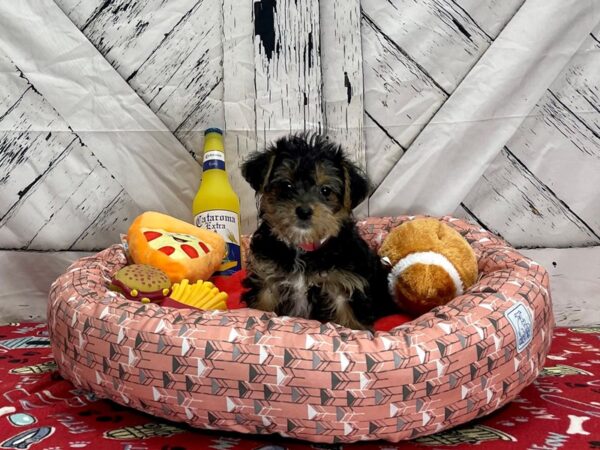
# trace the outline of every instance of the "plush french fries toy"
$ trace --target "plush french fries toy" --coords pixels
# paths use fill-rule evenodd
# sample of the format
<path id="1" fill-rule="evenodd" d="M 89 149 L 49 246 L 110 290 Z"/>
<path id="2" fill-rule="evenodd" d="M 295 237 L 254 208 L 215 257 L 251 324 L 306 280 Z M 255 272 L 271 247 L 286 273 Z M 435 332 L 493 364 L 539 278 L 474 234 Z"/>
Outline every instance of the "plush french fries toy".
<path id="1" fill-rule="evenodd" d="M 214 309 L 223 310 L 227 309 L 226 302 L 228 294 L 224 292 L 220 292 L 218 288 L 212 283 L 207 281 L 199 281 L 190 285 L 189 280 L 185 279 L 178 283 L 174 284 L 170 298 L 171 299 L 189 307 L 206 310 Z"/>

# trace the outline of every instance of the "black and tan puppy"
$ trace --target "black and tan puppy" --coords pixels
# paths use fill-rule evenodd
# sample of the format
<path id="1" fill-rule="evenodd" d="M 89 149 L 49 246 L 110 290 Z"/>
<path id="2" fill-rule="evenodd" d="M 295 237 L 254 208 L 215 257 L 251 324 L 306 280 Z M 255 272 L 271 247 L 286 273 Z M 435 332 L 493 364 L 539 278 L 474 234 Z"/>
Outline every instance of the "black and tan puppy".
<path id="1" fill-rule="evenodd" d="M 253 154 L 242 166 L 242 174 L 259 196 L 260 225 L 251 240 L 248 262 L 248 275 L 243 284 L 247 289 L 243 297 L 249 307 L 285 315 L 334 322 L 353 329 L 370 328 L 376 319 L 396 311 L 387 288 L 387 274 L 376 255 L 359 235 L 351 212 L 368 194 L 368 181 L 360 170 L 345 157 L 341 148 L 318 135 L 298 135 L 280 139 L 265 151 Z"/>

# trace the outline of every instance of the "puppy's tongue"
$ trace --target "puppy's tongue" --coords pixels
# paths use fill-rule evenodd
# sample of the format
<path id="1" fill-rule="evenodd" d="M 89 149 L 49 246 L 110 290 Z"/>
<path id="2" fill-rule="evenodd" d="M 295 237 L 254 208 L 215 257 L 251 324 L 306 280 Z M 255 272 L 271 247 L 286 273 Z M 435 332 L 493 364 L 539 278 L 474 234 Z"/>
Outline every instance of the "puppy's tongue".
<path id="1" fill-rule="evenodd" d="M 311 252 L 316 250 L 321 247 L 323 243 L 327 239 L 322 239 L 324 240 L 307 243 L 304 243 L 298 244 L 298 247 L 302 249 L 303 251 L 307 252 Z"/>

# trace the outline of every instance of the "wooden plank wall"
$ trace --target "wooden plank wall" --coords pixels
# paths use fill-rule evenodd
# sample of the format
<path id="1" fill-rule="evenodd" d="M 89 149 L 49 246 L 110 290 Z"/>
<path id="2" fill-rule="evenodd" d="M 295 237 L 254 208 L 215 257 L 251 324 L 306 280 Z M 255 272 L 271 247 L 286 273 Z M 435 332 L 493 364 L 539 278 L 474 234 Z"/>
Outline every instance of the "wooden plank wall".
<path id="1" fill-rule="evenodd" d="M 166 3 L 161 0 L 134 2 L 126 0 L 55 0 L 60 7 L 189 151 L 193 156 L 202 151 L 203 129 L 212 126 L 224 127 L 221 33 L 222 35 L 222 0 L 177 0 Z"/>
<path id="2" fill-rule="evenodd" d="M 201 150 L 203 129 L 210 126 L 227 127 L 228 164 L 232 181 L 244 204 L 244 232 L 250 232 L 256 223 L 255 198 L 237 170 L 247 155 L 280 134 L 304 130 L 323 131 L 344 144 L 354 159 L 364 166 L 377 187 L 436 113 L 518 11 L 525 0 L 419 0 L 300 2 L 269 0 L 238 2 L 231 0 L 187 0 L 132 2 L 121 0 L 58 0 L 54 1 L 190 153 L 194 157 Z M 584 182 L 598 171 L 600 107 L 598 103 L 598 34 L 597 30 L 550 89 L 454 214 L 469 217 L 521 247 L 599 245 L 600 237 L 598 184 Z M 57 220 L 70 214 L 41 191 L 39 186 L 52 186 L 48 173 L 73 170 L 77 163 L 87 168 L 88 179 L 77 181 L 83 192 L 97 191 L 97 197 L 82 195 L 82 221 L 68 248 L 96 248 L 115 238 L 116 228 L 110 224 L 136 213 L 137 199 L 132 199 L 106 168 L 98 165 L 73 132 L 52 133 L 46 142 L 33 132 L 37 120 L 63 129 L 60 119 L 25 80 L 2 73 L 5 82 L 0 87 L 2 145 L 8 150 L 0 155 L 0 180 L 7 193 L 0 198 L 1 217 L 0 244 L 6 248 L 42 248 L 50 244 L 47 232 L 32 224 L 29 233 L 15 232 L 19 194 L 48 206 L 46 216 Z M 33 143 L 20 158 L 15 156 L 30 139 Z M 56 192 L 76 198 L 61 184 Z M 60 156 L 78 155 L 69 166 Z M 564 167 L 576 176 L 564 176 Z M 445 176 L 458 176 L 449 169 Z"/>
<path id="3" fill-rule="evenodd" d="M 407 0 L 391 0 L 387 3 L 362 0 L 362 12 L 363 69 L 364 73 L 367 163 L 368 174 L 377 187 L 442 105 L 516 12 L 523 1 L 497 2 L 444 2 L 433 0 L 414 2 Z M 476 22 L 474 17 L 482 18 L 481 23 Z"/>
<path id="4" fill-rule="evenodd" d="M 360 24 L 361 20 L 360 1 L 333 0 L 320 3 L 320 23 L 325 24 L 320 28 L 323 89 L 323 99 L 325 118 L 325 131 L 330 138 L 343 146 L 360 166 L 366 167 L 366 158 L 364 144 L 363 65 L 362 42 Z"/>
<path id="5" fill-rule="evenodd" d="M 363 135 L 362 70 L 361 44 L 359 23 L 360 17 L 358 1 L 330 2 L 309 1 L 305 2 L 264 0 L 242 3 L 225 0 L 223 27 L 224 57 L 225 117 L 228 135 L 226 141 L 227 147 L 235 152 L 236 161 L 232 161 L 230 175 L 233 187 L 239 192 L 243 210 L 243 230 L 249 232 L 255 228 L 257 218 L 254 196 L 237 169 L 251 151 L 263 148 L 278 137 L 294 132 L 309 131 L 325 133 L 343 145 L 355 161 L 364 166 L 365 160 Z M 327 27 L 320 27 L 323 22 L 331 25 Z"/>
<path id="6" fill-rule="evenodd" d="M 224 115 L 226 134 L 225 133 L 226 162 L 232 186 L 239 196 L 241 205 L 245 205 L 241 217 L 243 231 L 248 232 L 256 227 L 257 220 L 254 192 L 248 187 L 239 170 L 240 165 L 250 153 L 258 149 L 256 126 L 255 44 L 254 3 L 235 0 L 223 0 L 223 45 Z"/>
<path id="7" fill-rule="evenodd" d="M 72 249 L 99 249 L 112 244 L 122 222 L 138 213 L 139 209 L 120 184 L 73 131 L 23 74 L 4 54 L 0 54 L 0 165 L 0 248 L 9 249 L 53 250 Z"/>
<path id="8" fill-rule="evenodd" d="M 300 3 L 287 0 L 232 2 L 228 0 L 176 0 L 166 6 L 161 0 L 133 3 L 124 0 L 104 1 L 56 0 L 61 8 L 192 154 L 196 156 L 201 149 L 203 129 L 212 126 L 226 127 L 229 134 L 226 140 L 232 185 L 239 192 L 243 207 L 243 229 L 249 232 L 257 223 L 254 196 L 240 176 L 238 168 L 248 153 L 287 133 L 307 130 L 326 132 L 349 148 L 352 157 L 365 166 L 363 134 L 362 71 L 359 1 L 319 2 L 315 0 Z M 322 19 L 335 25 L 320 29 Z M 322 64 L 322 52 L 330 63 Z"/>
<path id="9" fill-rule="evenodd" d="M 557 247 L 592 246 L 600 244 L 600 95 L 600 44 L 598 37 L 599 27 L 588 38 L 581 49 L 550 87 L 529 116 L 463 202 L 463 210 L 456 215 L 475 216 L 478 221 L 518 246 L 531 247 Z"/>
<path id="10" fill-rule="evenodd" d="M 598 40 L 595 31 L 513 137 L 454 214 L 474 221 L 503 236 L 516 246 L 535 247 L 598 246 L 600 208 L 598 191 L 600 184 L 591 182 L 598 175 L 598 155 L 600 144 L 595 126 L 600 118 L 598 97 Z M 413 141 L 519 9 L 523 2 L 425 1 L 416 2 L 392 0 L 386 3 L 364 0 L 362 4 L 363 15 L 362 28 L 363 38 L 367 163 L 368 172 L 377 187 L 411 145 Z M 448 167 L 448 173 L 435 176 L 460 177 Z"/>
<path id="11" fill-rule="evenodd" d="M 262 148 L 280 136 L 299 130 L 314 130 L 320 133 L 324 128 L 324 119 L 321 71 L 319 5 L 318 0 L 309 0 L 302 2 L 291 0 L 262 0 L 254 3 L 255 46 L 256 126 L 258 147 Z"/>

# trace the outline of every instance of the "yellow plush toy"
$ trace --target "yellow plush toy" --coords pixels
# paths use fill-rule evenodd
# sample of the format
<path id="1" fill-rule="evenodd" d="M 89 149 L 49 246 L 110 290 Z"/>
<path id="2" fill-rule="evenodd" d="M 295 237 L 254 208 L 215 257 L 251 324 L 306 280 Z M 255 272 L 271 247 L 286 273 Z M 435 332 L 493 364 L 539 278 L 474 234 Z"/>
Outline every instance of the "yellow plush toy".
<path id="1" fill-rule="evenodd" d="M 225 253 L 225 240 L 215 232 L 206 230 L 164 214 L 149 211 L 142 214 L 135 219 L 129 229 L 127 237 L 130 255 L 135 263 L 150 265 L 165 272 L 172 283 L 177 283 L 186 278 L 193 283 L 199 280 L 207 280 L 220 265 Z"/>
<path id="2" fill-rule="evenodd" d="M 391 231 L 378 252 L 383 260 L 391 266 L 391 272 L 388 279 L 390 292 L 394 295 L 399 306 L 408 312 L 414 314 L 422 314 L 437 306 L 445 304 L 462 293 L 476 281 L 478 273 L 477 261 L 473 250 L 467 241 L 455 230 L 436 219 L 426 218 L 406 222 Z"/>
<path id="3" fill-rule="evenodd" d="M 171 299 L 190 307 L 207 310 L 212 309 L 224 310 L 227 309 L 226 301 L 228 297 L 228 293 L 222 292 L 210 282 L 206 281 L 200 281 L 190 284 L 188 279 L 183 279 L 181 283 L 177 283 L 173 285 L 173 290 L 170 296 Z"/>

